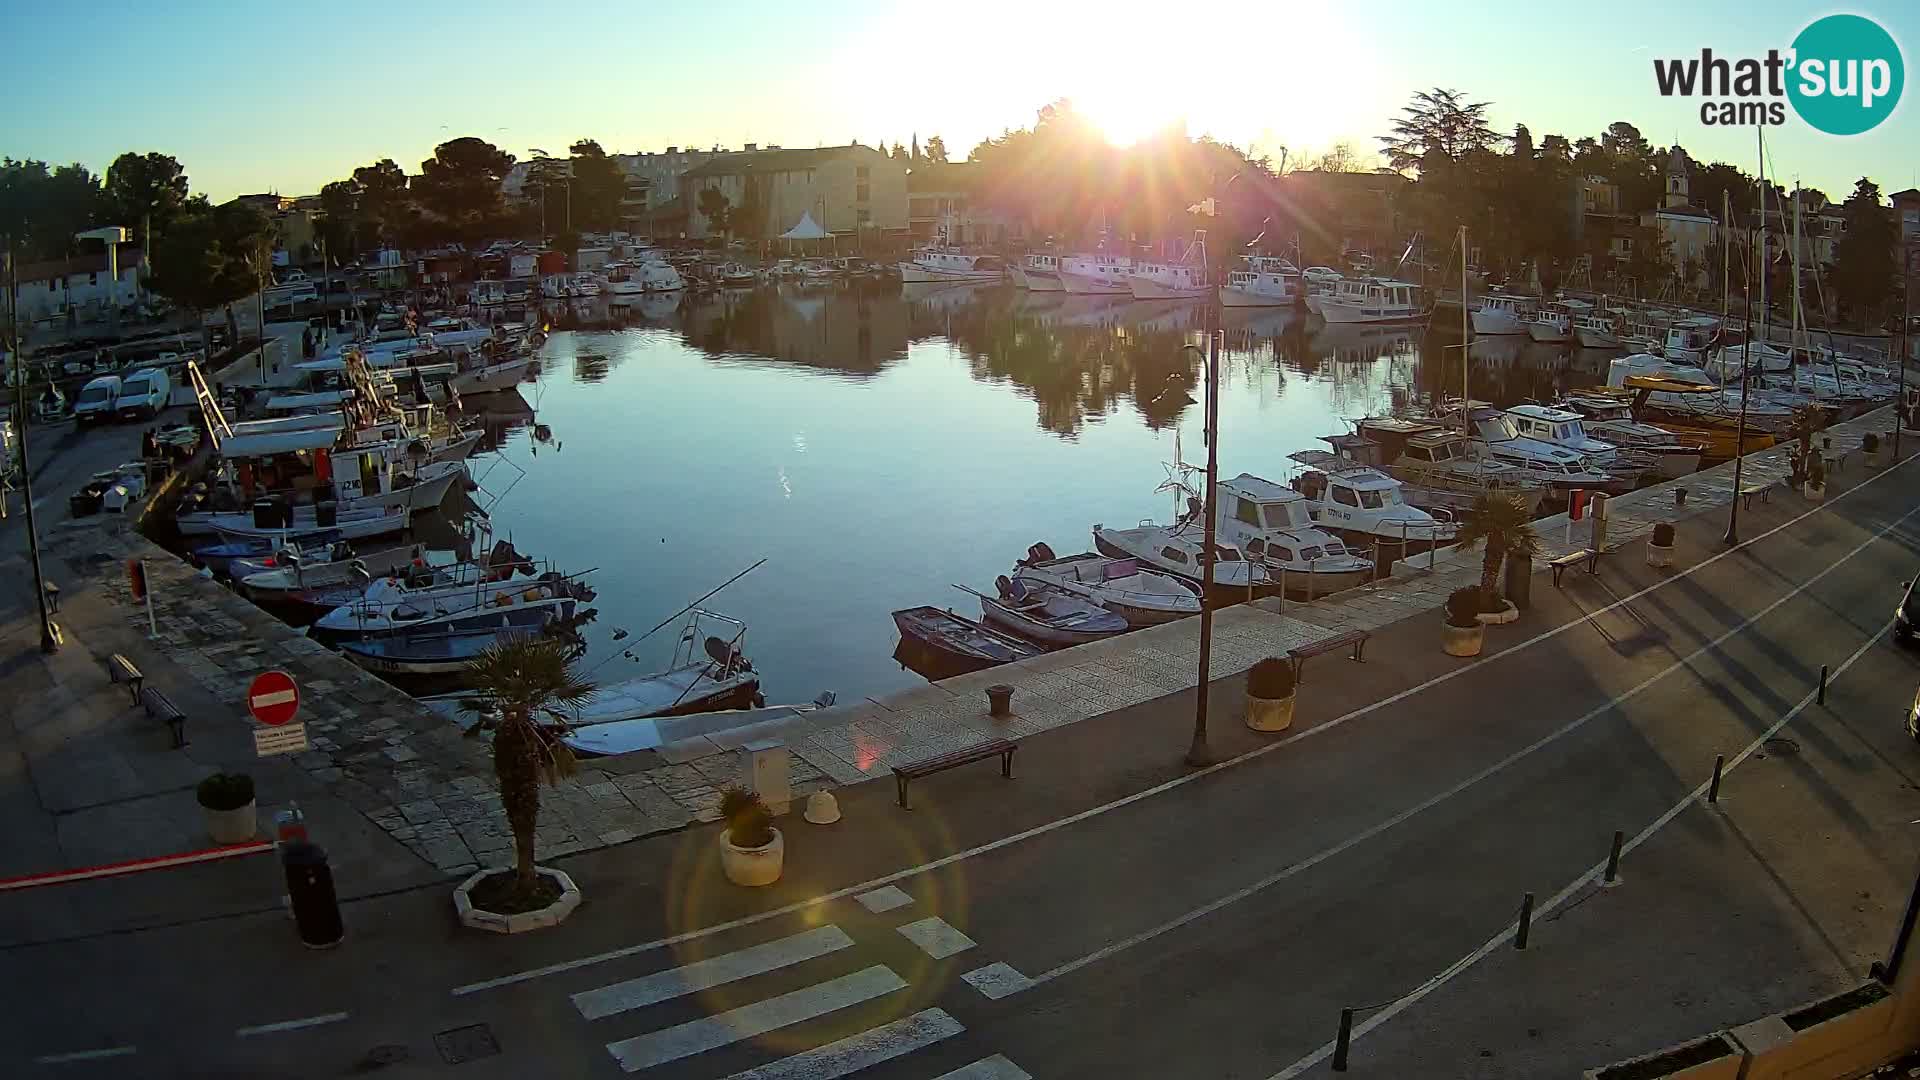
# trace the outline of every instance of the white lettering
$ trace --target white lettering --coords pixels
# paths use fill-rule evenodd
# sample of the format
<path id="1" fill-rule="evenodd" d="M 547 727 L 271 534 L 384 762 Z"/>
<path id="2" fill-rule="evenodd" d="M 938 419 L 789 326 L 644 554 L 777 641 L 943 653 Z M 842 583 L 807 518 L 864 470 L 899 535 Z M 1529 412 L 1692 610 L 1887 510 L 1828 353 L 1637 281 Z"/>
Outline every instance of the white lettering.
<path id="1" fill-rule="evenodd" d="M 1829 92 L 1836 97 L 1855 96 L 1858 90 L 1858 60 L 1831 60 L 1829 64 Z"/>
<path id="2" fill-rule="evenodd" d="M 1875 98 L 1886 96 L 1890 89 L 1890 66 L 1884 58 L 1866 61 L 1862 93 L 1862 108 L 1869 108 Z"/>
<path id="3" fill-rule="evenodd" d="M 1821 96 L 1826 93 L 1824 73 L 1824 62 L 1818 59 L 1809 59 L 1799 63 L 1798 68 L 1801 77 L 1803 94 L 1814 97 Z"/>

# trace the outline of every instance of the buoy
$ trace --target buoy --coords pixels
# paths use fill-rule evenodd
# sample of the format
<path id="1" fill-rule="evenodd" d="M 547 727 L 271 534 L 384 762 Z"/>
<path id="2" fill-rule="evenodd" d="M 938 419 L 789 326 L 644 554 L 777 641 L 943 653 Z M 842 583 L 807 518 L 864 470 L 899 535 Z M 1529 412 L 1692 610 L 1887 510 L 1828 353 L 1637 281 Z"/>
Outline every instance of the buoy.
<path id="1" fill-rule="evenodd" d="M 837 822 L 841 816 L 835 796 L 831 792 L 822 790 L 814 792 L 808 797 L 807 806 L 803 816 L 808 822 L 819 825 L 831 824 Z"/>

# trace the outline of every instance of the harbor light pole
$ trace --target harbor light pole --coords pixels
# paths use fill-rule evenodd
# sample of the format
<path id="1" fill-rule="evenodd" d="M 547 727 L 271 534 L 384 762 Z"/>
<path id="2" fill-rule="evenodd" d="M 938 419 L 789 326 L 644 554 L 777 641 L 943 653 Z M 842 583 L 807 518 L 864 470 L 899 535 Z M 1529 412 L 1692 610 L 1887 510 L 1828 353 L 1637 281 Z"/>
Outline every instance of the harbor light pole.
<path id="1" fill-rule="evenodd" d="M 1896 369 L 1898 388 L 1896 399 L 1896 420 L 1893 436 L 1893 461 L 1896 465 L 1901 461 L 1900 454 L 1901 432 L 1907 421 L 1906 383 L 1905 374 L 1910 346 L 1908 335 L 1909 331 L 1911 291 L 1910 272 L 1916 249 L 1911 242 L 1902 243 L 1902 307 L 1899 327 Z"/>
<path id="2" fill-rule="evenodd" d="M 1744 439 L 1746 431 L 1753 324 L 1752 319 L 1752 274 L 1748 272 L 1742 285 L 1745 302 L 1743 338 L 1741 349 L 1741 403 L 1737 418 L 1735 467 L 1732 498 L 1730 502 L 1729 519 L 1723 542 L 1730 547 L 1739 543 L 1738 522 L 1744 458 Z M 1766 271 L 1767 238 L 1763 205 L 1760 232 L 1760 268 L 1763 275 Z M 1743 257 L 1743 271 L 1747 266 L 1747 259 Z"/>
<path id="3" fill-rule="evenodd" d="M 26 362 L 17 317 L 18 283 L 12 240 L 9 236 L 3 255 L 7 272 L 4 281 L 7 298 L 7 346 L 15 374 L 15 394 L 20 424 L 19 451 L 29 555 L 39 622 L 39 647 L 43 654 L 53 654 L 60 648 L 60 635 L 48 609 L 48 596 L 41 563 L 32 489 L 32 472 L 29 459 L 27 422 L 29 413 L 26 384 Z"/>

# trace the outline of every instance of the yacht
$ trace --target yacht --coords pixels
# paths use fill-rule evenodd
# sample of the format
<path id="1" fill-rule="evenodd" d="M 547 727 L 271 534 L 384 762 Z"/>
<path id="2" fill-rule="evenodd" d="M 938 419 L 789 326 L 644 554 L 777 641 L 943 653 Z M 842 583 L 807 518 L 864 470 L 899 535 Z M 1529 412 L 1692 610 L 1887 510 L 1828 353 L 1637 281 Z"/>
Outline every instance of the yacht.
<path id="1" fill-rule="evenodd" d="M 1058 275 L 1065 292 L 1078 295 L 1093 294 L 1131 295 L 1127 279 L 1132 270 L 1132 261 L 1129 257 L 1097 252 L 1089 254 L 1065 257 L 1061 260 Z"/>
<path id="2" fill-rule="evenodd" d="M 1363 279 L 1364 293 L 1356 297 L 1353 290 L 1344 290 L 1322 300 L 1320 306 L 1320 313 L 1327 323 L 1384 323 L 1416 321 L 1424 317 L 1426 312 L 1419 302 L 1418 287 L 1410 283 L 1388 279 Z"/>
<path id="3" fill-rule="evenodd" d="M 1136 263 L 1127 278 L 1128 289 L 1136 300 L 1154 300 L 1198 297 L 1208 295 L 1210 290 L 1204 231 L 1198 231 L 1178 263 Z"/>
<path id="4" fill-rule="evenodd" d="M 1234 545 L 1265 569 L 1267 577 L 1289 595 L 1311 599 L 1365 583 L 1374 574 L 1373 560 L 1351 550 L 1338 538 L 1315 520 L 1311 501 L 1299 491 L 1245 472 L 1218 485 L 1216 537 L 1223 542 Z"/>
<path id="5" fill-rule="evenodd" d="M 1303 294 L 1303 279 L 1290 263 L 1282 258 L 1255 256 L 1246 258 L 1246 268 L 1231 272 L 1226 283 L 1218 287 L 1219 300 L 1223 307 L 1257 307 L 1290 306 L 1299 302 Z"/>
<path id="6" fill-rule="evenodd" d="M 1288 456 L 1306 468 L 1289 483 L 1306 498 L 1316 523 L 1348 540 L 1404 550 L 1419 546 L 1434 546 L 1452 543 L 1458 531 L 1450 510 L 1439 509 L 1432 513 L 1410 504 L 1403 496 L 1402 483 L 1374 466 L 1343 458 L 1332 451 L 1303 449 Z"/>
<path id="7" fill-rule="evenodd" d="M 1582 301 L 1569 299 L 1542 304 L 1534 318 L 1527 326 L 1527 333 L 1533 341 L 1544 343 L 1563 343 L 1572 340 L 1574 318 L 1591 312 L 1592 306 Z"/>
<path id="8" fill-rule="evenodd" d="M 1472 330 L 1476 336 L 1524 335 L 1535 314 L 1532 301 L 1522 297 L 1500 294 L 1491 294 L 1484 297 L 1471 315 Z"/>
<path id="9" fill-rule="evenodd" d="M 1630 401 L 1618 395 L 1587 391 L 1566 394 L 1559 403 L 1560 407 L 1580 415 L 1586 429 L 1621 447 L 1653 458 L 1655 473 L 1663 479 L 1677 479 L 1699 469 L 1708 440 L 1678 435 L 1671 431 L 1638 421 L 1633 417 Z"/>
<path id="10" fill-rule="evenodd" d="M 974 254 L 943 247 L 930 247 L 918 250 L 911 260 L 897 263 L 903 283 L 956 282 L 986 282 L 1002 280 L 1005 267 L 1002 258 L 989 254 Z"/>

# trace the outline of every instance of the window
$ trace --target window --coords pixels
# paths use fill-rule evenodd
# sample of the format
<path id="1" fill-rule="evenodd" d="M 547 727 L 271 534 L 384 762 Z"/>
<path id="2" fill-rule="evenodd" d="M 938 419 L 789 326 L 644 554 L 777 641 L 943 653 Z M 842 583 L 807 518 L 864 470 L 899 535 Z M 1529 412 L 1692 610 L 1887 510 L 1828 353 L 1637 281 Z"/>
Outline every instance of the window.
<path id="1" fill-rule="evenodd" d="M 1261 523 L 1257 504 L 1247 499 L 1236 497 L 1235 518 L 1244 523 L 1259 527 Z"/>
<path id="2" fill-rule="evenodd" d="M 1315 546 L 1309 546 L 1301 549 L 1299 553 L 1301 559 L 1312 561 L 1322 556 L 1322 549 Z"/>
<path id="3" fill-rule="evenodd" d="M 88 286 L 97 286 L 99 276 L 98 272 L 90 272 L 88 276 L 89 277 Z"/>
<path id="4" fill-rule="evenodd" d="M 1424 462 L 1432 460 L 1431 452 L 1426 448 L 1422 447 L 1408 447 L 1404 454 L 1410 459 L 1417 462 Z"/>
<path id="5" fill-rule="evenodd" d="M 1229 562 L 1240 561 L 1241 557 L 1237 549 L 1216 545 L 1214 549 L 1216 562 Z"/>
<path id="6" fill-rule="evenodd" d="M 856 190 L 856 202 L 865 202 L 870 201 L 870 186 L 864 181 L 857 185 Z"/>
<path id="7" fill-rule="evenodd" d="M 1371 509 L 1380 509 L 1384 504 L 1379 490 L 1360 490 L 1361 504 L 1365 507 Z"/>
<path id="8" fill-rule="evenodd" d="M 1349 488 L 1339 485 L 1331 485 L 1330 490 L 1333 500 L 1344 505 L 1356 507 L 1360 505 L 1355 493 Z"/>
<path id="9" fill-rule="evenodd" d="M 1268 548 L 1269 556 L 1283 562 L 1291 562 L 1296 560 L 1295 552 L 1290 548 L 1275 543 Z"/>
<path id="10" fill-rule="evenodd" d="M 1291 504 L 1273 504 L 1265 508 L 1268 528 L 1284 528 L 1297 522 L 1297 515 L 1293 514 Z"/>
<path id="11" fill-rule="evenodd" d="M 1345 554 L 1346 550 L 1339 540 L 1329 540 L 1325 546 L 1325 553 L 1330 556 Z"/>
<path id="12" fill-rule="evenodd" d="M 856 166 L 856 177 L 861 180 L 867 179 L 870 175 L 870 167 L 865 165 Z"/>
<path id="13" fill-rule="evenodd" d="M 1249 557 L 1256 558 L 1263 557 L 1263 553 L 1265 549 L 1265 542 L 1260 538 L 1256 537 L 1246 542 L 1245 549 Z"/>
<path id="14" fill-rule="evenodd" d="M 1161 555 L 1168 561 L 1184 565 L 1189 561 L 1187 555 L 1182 551 L 1176 548 L 1170 546 L 1163 548 Z"/>

